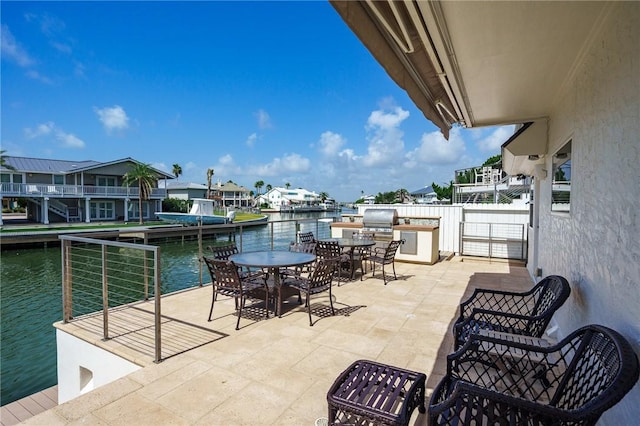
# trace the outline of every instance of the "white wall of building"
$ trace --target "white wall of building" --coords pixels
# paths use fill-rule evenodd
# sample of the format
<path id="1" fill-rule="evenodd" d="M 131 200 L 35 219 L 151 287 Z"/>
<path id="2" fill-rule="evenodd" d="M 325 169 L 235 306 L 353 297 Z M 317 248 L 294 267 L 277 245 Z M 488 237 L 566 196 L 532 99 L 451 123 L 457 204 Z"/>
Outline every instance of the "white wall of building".
<path id="1" fill-rule="evenodd" d="M 538 251 L 538 266 L 542 268 L 543 275 L 560 274 L 569 280 L 572 292 L 570 298 L 556 315 L 561 337 L 586 324 L 596 323 L 611 327 L 624 335 L 639 354 L 640 344 L 640 89 L 640 3 L 634 2 L 611 3 L 610 13 L 582 57 L 571 79 L 565 83 L 565 91 L 560 94 L 549 121 L 549 153 L 553 154 L 571 138 L 572 142 L 572 168 L 571 207 L 569 213 L 551 212 L 551 172 L 541 183 L 537 200 L 540 204 L 540 235 Z M 605 413 L 601 421 L 605 424 L 637 424 L 640 413 L 640 385 L 636 385 L 623 401 Z M 551 155 L 547 155 L 546 170 L 551 171 Z"/>
<path id="2" fill-rule="evenodd" d="M 56 330 L 57 348 L 58 401 L 61 404 L 76 397 L 131 373 L 141 368 L 141 367 L 85 341 L 60 330 Z"/>

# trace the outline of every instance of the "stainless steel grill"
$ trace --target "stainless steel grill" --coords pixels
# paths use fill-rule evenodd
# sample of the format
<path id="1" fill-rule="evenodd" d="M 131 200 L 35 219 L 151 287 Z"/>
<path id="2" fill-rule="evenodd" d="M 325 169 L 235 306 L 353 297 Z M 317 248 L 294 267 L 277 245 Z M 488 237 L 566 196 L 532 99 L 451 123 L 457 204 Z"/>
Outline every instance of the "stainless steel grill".
<path id="1" fill-rule="evenodd" d="M 396 209 L 366 209 L 363 214 L 363 231 L 374 232 L 376 240 L 391 240 L 393 237 L 393 226 L 398 224 L 398 217 Z"/>

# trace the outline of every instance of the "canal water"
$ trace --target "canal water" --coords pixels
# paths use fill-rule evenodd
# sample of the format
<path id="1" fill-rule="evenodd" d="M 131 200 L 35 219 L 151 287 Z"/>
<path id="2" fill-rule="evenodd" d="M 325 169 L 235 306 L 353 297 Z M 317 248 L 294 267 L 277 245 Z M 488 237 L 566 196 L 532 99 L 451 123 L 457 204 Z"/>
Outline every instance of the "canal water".
<path id="1" fill-rule="evenodd" d="M 61 255 L 60 246 L 47 248 L 6 250 L 2 251 L 0 265 L 0 374 L 1 386 L 0 405 L 4 405 L 57 384 L 57 364 L 55 330 L 52 324 L 62 319 L 61 266 Z M 161 257 L 163 294 L 199 285 L 200 279 L 200 270 L 197 241 L 161 242 Z M 271 239 L 271 226 L 256 226 L 243 230 L 243 247 L 269 248 Z M 280 214 L 271 214 L 269 221 L 339 216 L 347 211 L 339 212 Z M 273 224 L 273 234 L 277 236 L 280 232 L 283 236 L 274 240 L 275 248 L 285 249 L 291 239 L 282 228 L 290 227 L 292 223 Z M 309 230 L 315 231 L 315 221 Z M 328 223 L 323 232 L 328 234 Z M 205 276 L 205 282 L 210 282 L 209 277 Z M 330 235 L 318 235 L 321 239 Z"/>

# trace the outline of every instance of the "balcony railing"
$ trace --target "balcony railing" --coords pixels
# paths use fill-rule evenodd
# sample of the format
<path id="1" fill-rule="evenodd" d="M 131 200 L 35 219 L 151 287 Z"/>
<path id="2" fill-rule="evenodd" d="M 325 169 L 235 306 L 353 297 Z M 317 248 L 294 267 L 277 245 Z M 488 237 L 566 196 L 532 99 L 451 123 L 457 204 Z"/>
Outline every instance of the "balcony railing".
<path id="1" fill-rule="evenodd" d="M 153 329 L 155 362 L 162 361 L 161 267 L 159 246 L 101 239 L 60 235 L 62 255 L 63 322 L 67 323 L 91 317 L 101 318 L 102 339 L 108 340 L 116 336 L 119 331 L 110 331 L 109 314 L 116 314 L 116 308 L 128 305 L 133 306 L 152 298 L 154 303 L 154 322 Z M 215 225 L 200 227 L 184 227 L 177 238 L 187 238 L 194 235 L 198 240 L 198 258 L 208 253 L 206 246 L 215 243 L 217 238 L 225 242 L 224 234 L 233 234 L 236 244 L 241 251 L 272 250 L 287 250 L 290 242 L 296 240 L 298 232 L 313 232 L 317 239 L 330 238 L 330 229 L 328 219 L 301 219 L 269 222 L 258 230 L 252 226 L 232 225 Z M 168 229 L 151 228 L 146 231 L 136 232 L 144 242 L 163 234 L 168 235 L 177 231 Z M 200 262 L 199 279 L 189 283 L 186 288 L 201 286 L 209 281 Z M 105 238 L 112 233 L 104 232 Z"/>
<path id="2" fill-rule="evenodd" d="M 2 197 L 16 197 L 25 198 L 34 197 L 39 198 L 43 197 L 60 198 L 138 198 L 139 191 L 137 187 L 111 186 L 75 185 L 32 184 L 18 183 L 2 183 L 0 186 L 0 193 Z M 167 197 L 167 190 L 163 188 L 153 188 L 149 198 L 154 199 Z"/>

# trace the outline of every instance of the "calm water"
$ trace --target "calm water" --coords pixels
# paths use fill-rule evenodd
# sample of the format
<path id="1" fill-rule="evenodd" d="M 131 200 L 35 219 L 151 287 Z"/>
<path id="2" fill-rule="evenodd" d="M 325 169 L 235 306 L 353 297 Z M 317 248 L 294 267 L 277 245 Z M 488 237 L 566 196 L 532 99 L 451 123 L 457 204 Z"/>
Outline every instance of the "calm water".
<path id="1" fill-rule="evenodd" d="M 51 324 L 62 319 L 61 270 L 61 254 L 59 246 L 39 249 L 6 250 L 1 253 L 0 266 L 0 375 L 1 385 L 0 406 L 57 384 L 55 330 Z M 200 278 L 197 241 L 161 243 L 161 257 L 163 294 L 198 285 Z M 243 231 L 243 246 L 248 249 L 270 248 L 270 226 L 260 226 Z M 281 231 L 284 236 L 275 240 L 276 248 L 285 249 L 295 233 L 294 225 L 290 223 L 274 224 L 274 235 Z M 327 217 L 338 216 L 342 213 L 308 213 L 292 215 L 271 215 L 270 220 L 312 217 Z M 302 231 L 309 230 L 316 232 L 315 224 L 302 224 Z M 328 237 L 329 229 L 326 223 L 319 237 Z M 210 281 L 205 275 L 205 282 Z"/>

